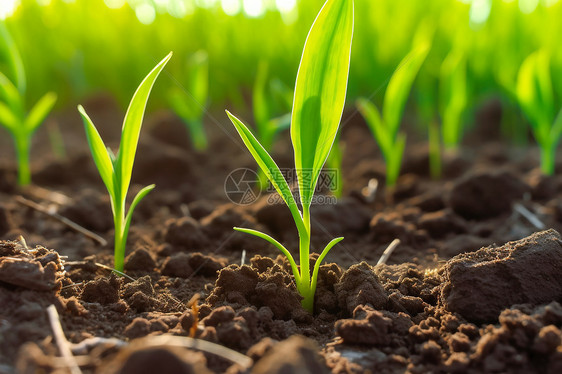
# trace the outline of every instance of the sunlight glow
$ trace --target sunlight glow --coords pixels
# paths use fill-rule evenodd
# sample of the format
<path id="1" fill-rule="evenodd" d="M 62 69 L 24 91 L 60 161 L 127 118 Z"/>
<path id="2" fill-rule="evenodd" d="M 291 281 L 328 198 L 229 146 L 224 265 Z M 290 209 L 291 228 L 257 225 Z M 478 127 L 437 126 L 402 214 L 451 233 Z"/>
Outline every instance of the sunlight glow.
<path id="1" fill-rule="evenodd" d="M 473 0 L 470 9 L 470 20 L 471 24 L 478 25 L 485 23 L 489 17 L 491 11 L 492 5 L 492 0 Z"/>
<path id="2" fill-rule="evenodd" d="M 275 3 L 278 10 L 283 13 L 287 13 L 292 11 L 296 6 L 296 0 L 276 0 Z"/>
<path id="3" fill-rule="evenodd" d="M 248 17 L 260 17 L 264 12 L 264 8 L 262 0 L 244 0 L 243 3 L 244 11 Z"/>
<path id="4" fill-rule="evenodd" d="M 13 14 L 19 5 L 20 1 L 18 0 L 2 0 L 2 2 L 0 2 L 0 19 L 5 19 Z"/>
<path id="5" fill-rule="evenodd" d="M 221 6 L 226 15 L 233 16 L 237 14 L 241 11 L 241 5 L 240 0 L 221 0 Z"/>
<path id="6" fill-rule="evenodd" d="M 533 12 L 537 7 L 539 3 L 539 0 L 519 0 L 519 8 L 521 12 L 525 14 L 529 14 Z"/>
<path id="7" fill-rule="evenodd" d="M 124 0 L 104 0 L 106 6 L 112 9 L 118 9 L 124 6 L 126 1 Z"/>
<path id="8" fill-rule="evenodd" d="M 137 17 L 140 22 L 146 25 L 150 24 L 154 21 L 156 16 L 156 12 L 153 6 L 149 4 L 145 3 L 140 5 L 135 9 L 135 13 Z"/>

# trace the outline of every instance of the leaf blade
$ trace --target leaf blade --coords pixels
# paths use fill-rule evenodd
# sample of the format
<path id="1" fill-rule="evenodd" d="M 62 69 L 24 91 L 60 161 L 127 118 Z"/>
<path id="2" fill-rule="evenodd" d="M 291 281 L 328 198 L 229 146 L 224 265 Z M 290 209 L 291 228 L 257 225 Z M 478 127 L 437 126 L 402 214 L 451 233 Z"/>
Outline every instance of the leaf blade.
<path id="1" fill-rule="evenodd" d="M 308 210 L 321 169 L 325 162 L 335 138 L 343 111 L 347 87 L 353 29 L 353 0 L 327 0 L 308 33 L 297 76 L 292 114 L 291 137 L 294 149 L 296 167 L 299 180 L 299 188 L 303 209 Z"/>
<path id="2" fill-rule="evenodd" d="M 150 73 L 146 76 L 137 89 L 132 98 L 126 114 L 123 125 L 121 141 L 115 165 L 115 169 L 116 175 L 120 183 L 121 196 L 126 196 L 129 186 L 141 128 L 145 110 L 149 95 L 154 84 L 161 71 L 172 56 L 172 51 L 165 58 L 156 65 Z"/>
<path id="3" fill-rule="evenodd" d="M 287 183 L 283 175 L 274 161 L 269 154 L 247 127 L 237 118 L 228 111 L 226 111 L 227 114 L 246 146 L 260 167 L 289 208 L 297 226 L 302 225 L 302 217 L 294 199 L 290 188 Z"/>
<path id="4" fill-rule="evenodd" d="M 49 92 L 43 96 L 39 100 L 34 106 L 29 113 L 24 122 L 24 126 L 28 133 L 33 133 L 41 124 L 48 115 L 52 109 L 55 104 L 57 99 L 57 95 L 53 92 Z"/>
<path id="5" fill-rule="evenodd" d="M 90 150 L 99 173 L 113 201 L 115 201 L 114 168 L 110 156 L 104 143 L 95 126 L 84 109 L 80 104 L 77 109 L 82 117 Z"/>

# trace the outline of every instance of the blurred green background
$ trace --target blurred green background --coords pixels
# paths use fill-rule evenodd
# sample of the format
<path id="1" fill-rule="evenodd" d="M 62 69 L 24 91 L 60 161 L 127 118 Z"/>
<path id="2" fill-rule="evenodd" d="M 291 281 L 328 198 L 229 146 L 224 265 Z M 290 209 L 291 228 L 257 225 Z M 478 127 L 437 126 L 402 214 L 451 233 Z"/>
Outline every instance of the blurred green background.
<path id="1" fill-rule="evenodd" d="M 95 93 L 110 92 L 124 109 L 140 80 L 168 51 L 174 51 L 174 56 L 151 98 L 150 108 L 168 107 L 168 92 L 176 86 L 189 91 L 190 63 L 194 54 L 202 50 L 208 54 L 209 104 L 212 111 L 222 110 L 226 106 L 237 112 L 251 113 L 253 89 L 261 62 L 268 66 L 268 78 L 292 91 L 303 44 L 312 22 L 324 0 L 10 0 L 1 0 L 0 12 L 21 53 L 28 77 L 27 101 L 34 102 L 47 91 L 55 91 L 59 97 L 57 108 L 73 105 Z M 432 38 L 432 48 L 414 84 L 407 112 L 424 120 L 438 110 L 437 89 L 443 62 L 452 51 L 466 58 L 468 111 L 464 115 L 467 122 L 479 103 L 492 97 L 500 98 L 505 108 L 517 113 L 513 93 L 521 62 L 533 52 L 542 49 L 548 53 L 556 105 L 559 109 L 562 90 L 562 52 L 560 37 L 562 33 L 562 3 L 556 0 L 355 0 L 356 15 L 348 98 L 348 105 L 361 96 L 371 98 L 376 104 L 382 101 L 385 85 L 400 61 L 425 33 Z"/>

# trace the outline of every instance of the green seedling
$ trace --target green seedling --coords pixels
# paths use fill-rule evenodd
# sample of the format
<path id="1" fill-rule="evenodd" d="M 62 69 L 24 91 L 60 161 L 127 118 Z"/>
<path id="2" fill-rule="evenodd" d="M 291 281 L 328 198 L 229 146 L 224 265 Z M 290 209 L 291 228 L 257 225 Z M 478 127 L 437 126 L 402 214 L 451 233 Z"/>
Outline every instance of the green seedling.
<path id="1" fill-rule="evenodd" d="M 380 148 L 386 164 L 386 185 L 391 188 L 396 184 L 399 174 L 407 136 L 399 131 L 405 105 L 415 78 L 429 51 L 429 44 L 425 44 L 411 51 L 402 61 L 393 74 L 386 90 L 384 98 L 382 117 L 376 106 L 368 100 L 363 98 L 358 99 L 357 106 L 366 121 Z"/>
<path id="2" fill-rule="evenodd" d="M 188 77 L 187 81 L 186 92 L 181 87 L 175 87 L 170 93 L 168 97 L 171 108 L 182 121 L 187 129 L 194 148 L 198 151 L 205 151 L 208 147 L 208 142 L 203 123 L 203 118 L 207 107 L 209 92 L 209 66 L 207 53 L 203 51 L 199 51 L 192 56 L 188 62 Z"/>
<path id="3" fill-rule="evenodd" d="M 555 163 L 556 149 L 562 134 L 562 111 L 561 109 L 555 120 L 554 99 L 550 69 L 549 57 L 547 53 L 541 50 L 534 53 L 527 57 L 520 68 L 517 80 L 516 91 L 516 95 L 520 105 L 531 126 L 530 127 L 534 137 L 540 147 L 541 163 L 541 169 L 544 174 L 553 176 L 555 168 Z"/>
<path id="4" fill-rule="evenodd" d="M 77 106 L 82 117 L 90 149 L 94 160 L 101 177 L 109 193 L 113 215 L 115 231 L 114 254 L 114 266 L 117 271 L 123 271 L 124 266 L 125 248 L 133 211 L 141 200 L 156 186 L 150 185 L 140 190 L 133 200 L 127 213 L 125 204 L 131 178 L 134 160 L 139 139 L 141 127 L 148 98 L 155 81 L 162 70 L 173 54 L 171 52 L 147 75 L 138 88 L 132 98 L 126 114 L 123 125 L 120 145 L 116 157 L 105 145 L 96 128 L 82 106 Z"/>
<path id="5" fill-rule="evenodd" d="M 227 111 L 228 115 L 245 144 L 260 167 L 289 208 L 298 231 L 299 239 L 300 270 L 290 252 L 280 243 L 265 233 L 245 228 L 235 228 L 235 230 L 257 236 L 269 242 L 281 251 L 288 259 L 294 276 L 297 289 L 303 298 L 302 304 L 305 309 L 312 312 L 319 268 L 321 263 L 332 247 L 344 238 L 336 238 L 329 242 L 315 262 L 311 276 L 309 263 L 310 253 L 311 227 L 310 208 L 320 173 L 329 153 L 337 133 L 343 110 L 347 88 L 353 27 L 353 0 L 328 0 L 319 13 L 307 37 L 301 60 L 296 82 L 291 121 L 291 138 L 294 150 L 295 166 L 298 178 L 300 201 L 301 205 L 300 209 L 285 178 L 276 164 L 267 151 L 247 127 L 239 120 Z"/>
<path id="6" fill-rule="evenodd" d="M 449 54 L 445 59 L 441 67 L 440 73 L 439 90 L 439 106 L 442 123 L 442 137 L 445 148 L 449 150 L 457 150 L 463 134 L 463 128 L 462 117 L 467 105 L 467 84 L 466 59 L 462 52 L 453 50 Z"/>
<path id="7" fill-rule="evenodd" d="M 25 108 L 26 78 L 24 66 L 16 45 L 4 24 L 0 22 L 0 50 L 6 62 L 6 69 L 12 77 L 12 79 L 0 71 L 0 125 L 4 126 L 11 135 L 14 141 L 16 154 L 18 162 L 18 184 L 23 187 L 31 183 L 30 154 L 32 136 L 53 108 L 57 98 L 56 93 L 50 92 L 41 97 L 28 113 Z"/>

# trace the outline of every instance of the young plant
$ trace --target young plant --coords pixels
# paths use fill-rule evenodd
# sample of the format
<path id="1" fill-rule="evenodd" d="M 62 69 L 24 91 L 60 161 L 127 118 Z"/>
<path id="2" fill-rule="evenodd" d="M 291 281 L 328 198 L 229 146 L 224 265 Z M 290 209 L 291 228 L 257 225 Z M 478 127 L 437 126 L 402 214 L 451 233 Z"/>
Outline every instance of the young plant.
<path id="1" fill-rule="evenodd" d="M 26 79 L 25 69 L 16 45 L 4 24 L 0 21 L 0 50 L 6 62 L 6 68 L 13 80 L 0 71 L 0 124 L 6 128 L 13 138 L 18 162 L 18 185 L 27 186 L 31 181 L 30 158 L 31 141 L 34 133 L 42 123 L 52 109 L 57 99 L 56 93 L 50 92 L 41 97 L 28 113 L 25 109 Z"/>
<path id="2" fill-rule="evenodd" d="M 194 148 L 198 151 L 205 151 L 208 147 L 208 142 L 203 123 L 203 118 L 207 107 L 209 92 L 209 71 L 208 56 L 206 52 L 202 51 L 198 51 L 192 56 L 188 62 L 188 67 L 187 92 L 176 86 L 170 93 L 168 99 L 172 109 L 181 119 L 188 131 Z"/>
<path id="3" fill-rule="evenodd" d="M 399 132 L 402 114 L 414 80 L 429 51 L 429 44 L 424 44 L 410 52 L 401 62 L 393 74 L 386 90 L 384 98 L 382 117 L 376 106 L 368 100 L 363 98 L 358 99 L 357 104 L 358 109 L 365 119 L 379 146 L 386 164 L 386 185 L 391 188 L 396 184 L 400 171 L 402 159 L 406 141 L 406 135 Z"/>
<path id="4" fill-rule="evenodd" d="M 155 81 L 162 70 L 173 54 L 170 53 L 147 75 L 138 88 L 132 98 L 124 120 L 120 145 L 116 156 L 105 145 L 93 123 L 81 105 L 77 107 L 82 116 L 89 146 L 94 160 L 101 177 L 109 193 L 113 215 L 115 231 L 114 252 L 114 268 L 122 273 L 124 265 L 125 248 L 133 211 L 141 200 L 156 186 L 150 185 L 140 190 L 133 200 L 127 213 L 125 204 L 132 173 L 133 165 L 148 97 Z"/>
<path id="5" fill-rule="evenodd" d="M 440 101 L 439 106 L 442 123 L 442 135 L 445 148 L 451 150 L 456 150 L 459 146 L 463 131 L 462 117 L 467 105 L 467 74 L 466 59 L 462 52 L 453 50 L 448 55 L 443 62 L 440 70 L 439 93 L 439 97 Z"/>
<path id="6" fill-rule="evenodd" d="M 541 50 L 533 53 L 526 58 L 520 68 L 517 80 L 516 93 L 519 103 L 524 113 L 530 122 L 532 133 L 540 148 L 541 162 L 541 169 L 544 174 L 549 175 L 554 175 L 555 163 L 556 149 L 562 134 L 562 111 L 561 109 L 555 120 L 554 98 L 550 69 L 549 57 L 547 53 Z"/>
<path id="7" fill-rule="evenodd" d="M 303 298 L 302 304 L 305 309 L 312 312 L 319 268 L 320 264 L 332 247 L 344 238 L 337 238 L 330 241 L 321 253 L 315 264 L 311 275 L 309 265 L 311 231 L 310 208 L 320 173 L 329 153 L 337 133 L 343 110 L 347 87 L 353 26 L 353 0 L 327 0 L 317 17 L 308 35 L 303 52 L 297 76 L 291 121 L 291 138 L 294 150 L 295 164 L 298 179 L 301 208 L 300 210 L 290 188 L 279 168 L 263 146 L 243 123 L 227 111 L 228 115 L 245 144 L 260 167 L 289 208 L 298 231 L 299 237 L 300 270 L 290 252 L 280 243 L 266 234 L 255 230 L 240 228 L 235 229 L 264 239 L 276 247 L 287 257 L 293 272 L 297 289 Z"/>

